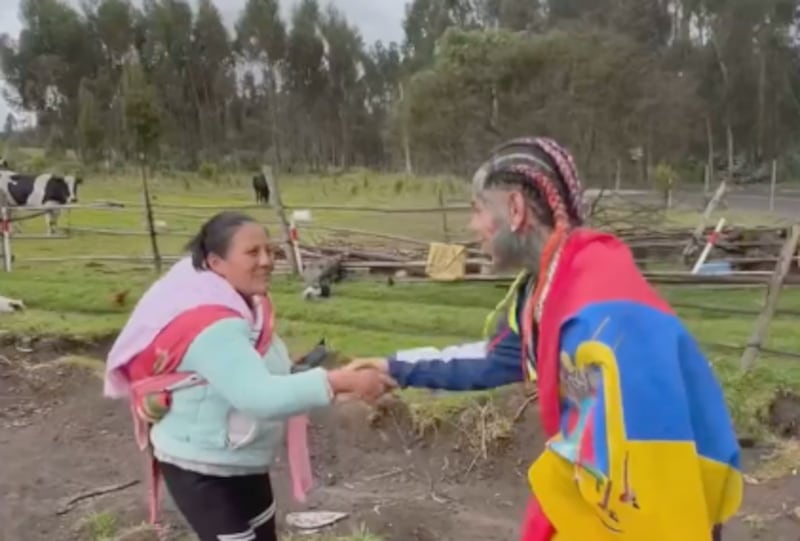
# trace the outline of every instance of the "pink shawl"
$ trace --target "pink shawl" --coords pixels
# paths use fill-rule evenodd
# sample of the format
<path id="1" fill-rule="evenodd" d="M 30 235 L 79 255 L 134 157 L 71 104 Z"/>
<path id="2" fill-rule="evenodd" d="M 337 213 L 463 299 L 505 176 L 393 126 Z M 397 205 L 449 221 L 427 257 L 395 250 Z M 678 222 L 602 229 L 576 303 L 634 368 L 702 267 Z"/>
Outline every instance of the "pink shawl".
<path id="1" fill-rule="evenodd" d="M 264 321 L 258 320 L 242 297 L 235 291 L 225 279 L 210 271 L 198 271 L 193 268 L 191 260 L 187 257 L 176 263 L 165 275 L 155 282 L 139 301 L 128 321 L 112 347 L 107 360 L 104 387 L 104 395 L 111 398 L 124 398 L 128 396 L 129 385 L 122 368 L 142 352 L 171 321 L 180 314 L 197 306 L 213 304 L 226 306 L 236 311 L 254 327 L 254 331 L 260 331 Z M 297 500 L 303 502 L 313 483 L 307 443 L 308 416 L 300 415 L 289 419 L 287 425 L 287 442 L 289 463 L 294 495 Z"/>

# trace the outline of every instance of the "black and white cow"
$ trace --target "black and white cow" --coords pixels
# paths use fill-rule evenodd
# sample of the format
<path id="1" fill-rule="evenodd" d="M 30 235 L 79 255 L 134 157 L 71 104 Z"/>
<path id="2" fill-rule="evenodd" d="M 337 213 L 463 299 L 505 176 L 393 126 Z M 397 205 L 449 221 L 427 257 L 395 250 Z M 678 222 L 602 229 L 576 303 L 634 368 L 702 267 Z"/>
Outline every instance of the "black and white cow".
<path id="1" fill-rule="evenodd" d="M 266 178 L 263 173 L 259 173 L 252 178 L 252 183 L 255 194 L 256 203 L 262 203 L 269 204 L 270 198 L 270 189 Z"/>
<path id="2" fill-rule="evenodd" d="M 58 207 L 68 204 L 78 203 L 78 188 L 83 179 L 73 176 L 59 176 L 51 174 L 44 174 L 36 176 L 8 171 L 0 170 L 0 205 L 11 207 L 54 207 L 45 213 L 46 224 L 49 236 L 54 234 L 59 214 Z"/>

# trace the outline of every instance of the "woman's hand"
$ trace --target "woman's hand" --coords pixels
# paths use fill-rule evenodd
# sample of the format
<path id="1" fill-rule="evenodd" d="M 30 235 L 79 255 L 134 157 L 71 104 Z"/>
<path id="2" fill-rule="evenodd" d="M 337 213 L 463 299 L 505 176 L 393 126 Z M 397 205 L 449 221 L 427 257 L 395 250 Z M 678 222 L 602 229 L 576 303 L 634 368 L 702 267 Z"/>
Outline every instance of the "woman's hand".
<path id="1" fill-rule="evenodd" d="M 335 395 L 347 395 L 356 397 L 370 404 L 375 404 L 384 394 L 397 387 L 397 383 L 384 372 L 373 366 L 355 369 L 348 365 L 348 367 L 334 370 L 328 372 L 328 380 Z"/>

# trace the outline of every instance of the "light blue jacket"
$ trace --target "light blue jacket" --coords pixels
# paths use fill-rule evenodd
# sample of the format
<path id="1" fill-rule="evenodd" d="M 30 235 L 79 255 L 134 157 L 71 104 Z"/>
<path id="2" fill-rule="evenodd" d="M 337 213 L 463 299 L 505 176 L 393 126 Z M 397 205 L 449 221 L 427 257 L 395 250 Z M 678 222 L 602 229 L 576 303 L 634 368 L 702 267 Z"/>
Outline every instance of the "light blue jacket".
<path id="1" fill-rule="evenodd" d="M 319 368 L 296 374 L 290 374 L 292 363 L 285 345 L 277 335 L 263 359 L 254 348 L 251 328 L 244 319 L 228 318 L 212 324 L 194 339 L 177 370 L 195 372 L 208 381 L 207 385 L 173 391 L 170 413 L 152 427 L 151 439 L 156 458 L 183 468 L 211 475 L 240 475 L 267 471 L 284 440 L 286 418 L 331 404 L 332 396 L 324 369 Z"/>

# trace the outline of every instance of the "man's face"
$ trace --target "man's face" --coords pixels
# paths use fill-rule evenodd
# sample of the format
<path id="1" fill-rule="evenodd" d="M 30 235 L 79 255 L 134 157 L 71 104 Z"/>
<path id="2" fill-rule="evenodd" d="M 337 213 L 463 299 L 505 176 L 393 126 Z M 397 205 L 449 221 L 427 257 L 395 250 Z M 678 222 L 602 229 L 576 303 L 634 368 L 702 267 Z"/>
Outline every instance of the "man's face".
<path id="1" fill-rule="evenodd" d="M 472 202 L 472 211 L 470 223 L 470 227 L 479 242 L 483 252 L 493 257 L 493 239 L 502 226 L 502 220 L 498 219 L 489 199 L 483 196 L 484 192 L 473 197 Z"/>
<path id="2" fill-rule="evenodd" d="M 491 257 L 497 271 L 513 271 L 525 268 L 533 271 L 538 270 L 538 263 L 541 253 L 541 228 L 535 226 L 535 221 L 531 212 L 526 205 L 523 194 L 519 191 L 485 190 L 473 197 L 470 226 L 485 253 Z"/>

